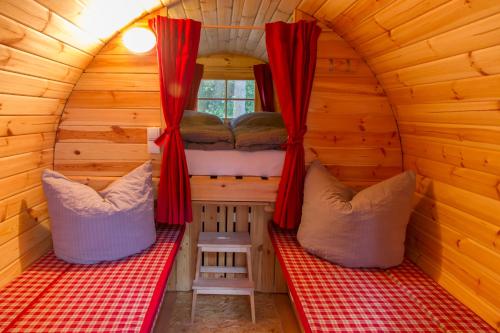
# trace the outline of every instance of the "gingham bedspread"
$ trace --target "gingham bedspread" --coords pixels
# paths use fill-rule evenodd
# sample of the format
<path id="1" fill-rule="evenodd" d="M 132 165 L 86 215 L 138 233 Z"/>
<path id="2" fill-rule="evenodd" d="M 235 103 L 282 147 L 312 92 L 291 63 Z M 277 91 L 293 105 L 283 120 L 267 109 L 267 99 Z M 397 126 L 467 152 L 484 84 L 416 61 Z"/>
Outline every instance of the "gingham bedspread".
<path id="1" fill-rule="evenodd" d="M 67 263 L 59 259 L 51 252 L 44 256 L 19 277 L 0 292 L 0 332 L 62 332 L 149 332 L 152 328 L 165 290 L 168 277 L 184 231 L 184 227 L 174 226 L 163 226 L 158 229 L 156 243 L 148 249 L 140 253 L 122 260 L 92 265 L 77 265 Z"/>
<path id="2" fill-rule="evenodd" d="M 306 252 L 297 241 L 294 233 L 279 230 L 271 226 L 269 229 L 274 248 L 284 274 L 301 323 L 306 332 L 454 332 L 466 333 L 495 332 L 495 330 L 429 278 L 415 265 L 408 260 L 398 267 L 386 270 L 376 269 L 348 269 L 330 263 Z"/>

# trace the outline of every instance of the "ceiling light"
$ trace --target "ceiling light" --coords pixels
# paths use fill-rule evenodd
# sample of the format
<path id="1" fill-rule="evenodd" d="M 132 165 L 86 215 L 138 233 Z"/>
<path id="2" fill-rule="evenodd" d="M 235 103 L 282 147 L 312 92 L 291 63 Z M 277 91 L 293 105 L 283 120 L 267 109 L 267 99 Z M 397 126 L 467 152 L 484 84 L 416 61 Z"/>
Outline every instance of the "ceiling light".
<path id="1" fill-rule="evenodd" d="M 156 42 L 156 38 L 154 34 L 151 30 L 143 28 L 131 28 L 124 33 L 122 40 L 127 49 L 135 53 L 142 53 L 147 52 L 155 46 Z"/>

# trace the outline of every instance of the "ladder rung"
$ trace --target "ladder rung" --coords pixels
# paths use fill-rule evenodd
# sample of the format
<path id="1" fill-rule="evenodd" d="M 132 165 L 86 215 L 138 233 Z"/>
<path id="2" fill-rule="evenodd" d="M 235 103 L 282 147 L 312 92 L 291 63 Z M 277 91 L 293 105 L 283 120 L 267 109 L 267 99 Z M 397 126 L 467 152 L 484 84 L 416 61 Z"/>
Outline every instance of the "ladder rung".
<path id="1" fill-rule="evenodd" d="M 201 266 L 200 268 L 200 272 L 205 273 L 247 273 L 247 268 L 245 267 L 237 267 L 217 266 Z"/>
<path id="2" fill-rule="evenodd" d="M 197 281 L 193 281 L 192 289 L 215 290 L 220 291 L 237 290 L 253 290 L 254 286 L 253 282 L 246 279 L 200 279 Z"/>

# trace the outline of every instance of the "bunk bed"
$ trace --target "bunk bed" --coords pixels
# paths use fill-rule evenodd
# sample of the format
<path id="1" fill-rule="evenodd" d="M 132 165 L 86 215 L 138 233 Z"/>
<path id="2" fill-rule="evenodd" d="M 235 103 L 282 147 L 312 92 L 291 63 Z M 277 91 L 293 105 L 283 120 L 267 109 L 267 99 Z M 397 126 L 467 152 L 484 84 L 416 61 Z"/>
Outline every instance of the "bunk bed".
<path id="1" fill-rule="evenodd" d="M 208 202 L 271 203 L 275 201 L 277 191 L 285 157 L 285 151 L 281 149 L 286 141 L 286 131 L 280 114 L 263 112 L 248 114 L 235 118 L 228 124 L 224 124 L 220 118 L 211 114 L 200 112 L 186 111 L 181 122 L 181 133 L 184 141 L 186 158 L 190 179 L 192 200 L 196 202 Z"/>
<path id="2" fill-rule="evenodd" d="M 287 283 L 291 299 L 304 332 L 421 332 L 492 333 L 496 331 L 469 309 L 449 294 L 415 265 L 407 259 L 399 266 L 387 270 L 375 269 L 351 269 L 338 266 L 307 253 L 299 244 L 293 231 L 284 231 L 270 225 L 269 230 L 273 246 Z"/>
<path id="3" fill-rule="evenodd" d="M 161 304 L 166 287 L 168 277 L 171 270 L 184 233 L 184 226 L 162 226 L 157 228 L 157 242 L 150 248 L 138 254 L 122 260 L 91 265 L 70 264 L 57 258 L 52 251 L 39 260 L 20 276 L 0 292 L 0 332 L 136 332 L 143 333 L 152 331 Z"/>
<path id="4" fill-rule="evenodd" d="M 218 117 L 208 113 L 193 111 L 185 111 L 180 126 L 181 133 L 184 143 L 186 158 L 189 174 L 193 176 L 205 175 L 212 176 L 243 176 L 276 177 L 281 175 L 285 156 L 284 145 L 287 140 L 287 132 L 281 115 L 277 113 L 260 112 L 245 114 L 235 118 L 226 124 Z"/>

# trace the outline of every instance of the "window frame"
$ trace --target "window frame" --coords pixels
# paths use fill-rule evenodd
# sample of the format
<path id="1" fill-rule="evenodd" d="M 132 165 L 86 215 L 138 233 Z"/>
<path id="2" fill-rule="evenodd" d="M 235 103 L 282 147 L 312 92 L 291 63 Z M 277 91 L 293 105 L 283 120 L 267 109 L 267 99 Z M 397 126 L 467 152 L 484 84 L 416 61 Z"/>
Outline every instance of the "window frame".
<path id="1" fill-rule="evenodd" d="M 200 83 L 200 88 L 203 80 L 212 81 L 224 81 L 225 88 L 224 89 L 224 98 L 215 98 L 201 97 L 201 98 L 197 96 L 196 105 L 196 112 L 203 112 L 203 110 L 200 111 L 198 107 L 199 105 L 199 100 L 216 101 L 225 101 L 224 106 L 224 116 L 223 120 L 226 121 L 234 118 L 228 118 L 227 109 L 228 101 L 254 101 L 254 107 L 252 112 L 256 112 L 256 105 L 257 101 L 256 96 L 257 96 L 256 85 L 255 79 L 230 79 L 222 78 L 224 79 L 208 78 L 203 78 Z M 254 85 L 254 98 L 228 98 L 228 81 L 252 81 Z"/>

